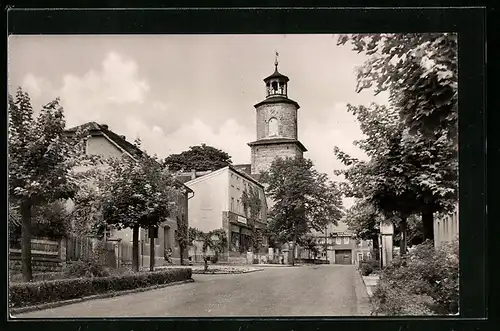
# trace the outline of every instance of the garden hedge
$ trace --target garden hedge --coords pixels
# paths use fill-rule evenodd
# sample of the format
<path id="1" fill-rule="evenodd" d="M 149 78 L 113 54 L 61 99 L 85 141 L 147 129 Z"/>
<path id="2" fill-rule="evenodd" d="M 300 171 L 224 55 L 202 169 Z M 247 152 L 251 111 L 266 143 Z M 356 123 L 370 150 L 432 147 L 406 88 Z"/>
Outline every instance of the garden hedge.
<path id="1" fill-rule="evenodd" d="M 14 283 L 9 286 L 9 306 L 13 308 L 29 306 L 45 303 L 81 298 L 98 294 L 143 288 L 191 279 L 193 271 L 189 268 L 177 268 L 153 272 L 142 272 L 130 275 L 88 278 L 63 279 L 59 280 L 45 281 L 26 283 Z"/>

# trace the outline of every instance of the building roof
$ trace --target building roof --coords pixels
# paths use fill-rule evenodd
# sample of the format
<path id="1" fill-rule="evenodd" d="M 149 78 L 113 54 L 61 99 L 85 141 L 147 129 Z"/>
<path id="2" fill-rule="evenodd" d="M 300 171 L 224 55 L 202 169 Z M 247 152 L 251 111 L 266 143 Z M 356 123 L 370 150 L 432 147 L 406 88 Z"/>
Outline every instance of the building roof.
<path id="1" fill-rule="evenodd" d="M 240 164 L 236 165 L 233 165 L 233 167 L 240 171 L 242 171 L 250 175 L 251 175 L 251 164 Z"/>
<path id="2" fill-rule="evenodd" d="M 274 73 L 269 76 L 265 78 L 264 77 L 264 82 L 266 82 L 272 79 L 279 79 L 284 81 L 287 82 L 289 81 L 289 78 L 286 76 L 278 72 L 277 67 L 277 65 L 274 72 Z"/>
<path id="3" fill-rule="evenodd" d="M 261 106 L 266 104 L 285 103 L 291 104 L 296 106 L 297 110 L 298 109 L 300 108 L 299 104 L 295 101 L 286 97 L 282 96 L 270 96 L 268 97 L 262 101 L 254 105 L 255 108 L 257 108 Z"/>
<path id="4" fill-rule="evenodd" d="M 232 171 L 259 186 L 264 189 L 264 185 L 256 180 L 254 177 L 247 173 L 236 169 L 233 165 L 229 165 L 227 166 L 219 169 L 208 173 L 202 176 L 192 179 L 184 183 L 187 185 L 194 183 L 195 181 L 197 182 L 211 178 L 214 175 L 221 173 L 226 169 L 230 171 Z M 182 174 L 183 177 L 187 176 L 187 174 Z"/>
<path id="5" fill-rule="evenodd" d="M 292 143 L 297 145 L 303 152 L 306 152 L 307 150 L 303 144 L 299 141 L 295 139 L 283 138 L 275 138 L 271 139 L 263 139 L 248 143 L 249 146 L 267 145 L 282 144 L 288 144 Z"/>
<path id="6" fill-rule="evenodd" d="M 90 135 L 95 136 L 105 136 L 114 143 L 121 149 L 133 157 L 141 156 L 144 152 L 131 143 L 126 140 L 125 136 L 117 134 L 109 129 L 108 125 L 104 124 L 99 124 L 95 122 L 90 122 L 74 127 L 70 128 L 65 131 L 68 133 L 74 133 L 80 129 L 88 129 Z M 194 193 L 193 190 L 186 186 L 182 180 L 175 178 L 175 186 L 183 188 L 190 192 Z"/>
<path id="7" fill-rule="evenodd" d="M 256 180 L 256 179 L 249 174 L 243 171 L 241 171 L 237 169 L 232 165 L 228 165 L 229 169 L 230 169 L 243 177 L 244 177 L 249 180 L 261 187 L 264 188 L 264 185 Z"/>
<path id="8" fill-rule="evenodd" d="M 80 129 L 89 129 L 89 134 L 94 136 L 99 135 L 104 135 L 117 145 L 123 150 L 127 153 L 134 157 L 142 156 L 143 151 L 138 148 L 134 145 L 126 140 L 125 136 L 118 135 L 109 129 L 108 125 L 104 124 L 99 124 L 95 122 L 89 122 L 66 130 L 69 133 L 73 133 Z"/>

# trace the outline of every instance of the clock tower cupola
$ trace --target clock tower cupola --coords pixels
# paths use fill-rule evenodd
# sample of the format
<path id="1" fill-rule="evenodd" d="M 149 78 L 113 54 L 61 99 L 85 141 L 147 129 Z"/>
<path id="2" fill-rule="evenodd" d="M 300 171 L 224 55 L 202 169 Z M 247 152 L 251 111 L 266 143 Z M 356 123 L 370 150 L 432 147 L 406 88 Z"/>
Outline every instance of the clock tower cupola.
<path id="1" fill-rule="evenodd" d="M 278 71 L 278 53 L 276 53 L 275 68 L 274 73 L 264 79 L 266 91 L 266 95 L 265 99 L 254 106 L 256 109 L 256 126 L 257 140 L 248 144 L 251 148 L 251 170 L 252 174 L 259 174 L 268 170 L 272 162 L 279 157 L 302 157 L 304 151 L 308 151 L 298 139 L 298 131 L 297 112 L 300 107 L 299 104 L 288 97 L 288 86 L 289 78 Z"/>

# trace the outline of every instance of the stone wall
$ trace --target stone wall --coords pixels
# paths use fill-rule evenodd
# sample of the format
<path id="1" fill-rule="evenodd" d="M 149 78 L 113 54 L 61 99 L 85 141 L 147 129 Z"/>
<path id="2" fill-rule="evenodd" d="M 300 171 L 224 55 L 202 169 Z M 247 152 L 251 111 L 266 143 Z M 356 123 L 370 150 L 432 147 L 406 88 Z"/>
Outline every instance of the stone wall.
<path id="1" fill-rule="evenodd" d="M 257 108 L 257 118 L 256 122 L 257 136 L 257 140 L 269 138 L 268 133 L 268 123 L 271 118 L 276 118 L 278 121 L 279 134 L 276 138 L 281 138 L 298 139 L 297 128 L 297 109 L 294 104 L 284 103 L 275 103 L 271 104 L 266 104 L 262 105 Z"/>
<path id="2" fill-rule="evenodd" d="M 252 146 L 251 153 L 252 169 L 252 173 L 261 173 L 268 170 L 275 159 L 279 157 L 285 158 L 288 157 L 295 157 L 303 155 L 303 153 L 297 145 L 293 143 L 283 143 L 285 144 L 280 144 L 260 145 Z"/>

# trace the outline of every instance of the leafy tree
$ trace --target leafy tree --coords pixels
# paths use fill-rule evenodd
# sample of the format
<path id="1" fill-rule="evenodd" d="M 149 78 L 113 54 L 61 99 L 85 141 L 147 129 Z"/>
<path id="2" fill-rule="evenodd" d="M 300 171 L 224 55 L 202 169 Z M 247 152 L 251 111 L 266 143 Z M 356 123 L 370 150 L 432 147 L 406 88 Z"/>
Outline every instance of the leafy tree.
<path id="1" fill-rule="evenodd" d="M 378 239 L 379 231 L 379 225 L 383 217 L 371 203 L 363 199 L 358 199 L 351 208 L 349 208 L 344 216 L 343 220 L 348 226 L 351 231 L 353 231 L 357 238 L 365 240 L 372 240 L 375 259 L 379 260 L 379 243 Z"/>
<path id="2" fill-rule="evenodd" d="M 203 144 L 199 145 L 201 146 L 191 146 L 188 150 L 178 154 L 173 154 L 167 157 L 164 161 L 164 163 L 170 171 L 188 171 L 195 170 L 200 171 L 217 170 L 226 166 L 232 164 L 231 156 L 222 150 Z"/>
<path id="3" fill-rule="evenodd" d="M 447 210 L 456 202 L 457 180 L 457 163 L 456 150 L 451 142 L 444 134 L 434 142 L 424 138 L 420 133 L 410 134 L 404 123 L 400 121 L 394 109 L 375 105 L 369 108 L 363 106 L 355 107 L 349 105 L 347 109 L 357 116 L 362 131 L 368 138 L 354 142 L 359 147 L 370 157 L 370 161 L 362 161 L 355 159 L 335 148 L 335 155 L 349 168 L 335 172 L 345 176 L 348 182 L 343 184 L 346 195 L 351 197 L 364 198 L 386 217 L 395 221 L 395 225 L 399 225 L 401 233 L 405 237 L 408 216 L 421 212 L 425 239 L 433 239 L 433 212 Z M 406 246 L 403 240 L 403 254 Z"/>
<path id="4" fill-rule="evenodd" d="M 69 234 L 71 225 L 69 218 L 70 214 L 66 209 L 63 201 L 58 200 L 47 204 L 32 207 L 32 219 L 31 236 L 39 238 L 48 238 L 54 240 L 58 240 L 64 238 Z M 17 207 L 9 203 L 9 223 L 10 245 L 12 247 L 20 247 L 19 241 L 21 237 L 21 219 Z"/>
<path id="5" fill-rule="evenodd" d="M 63 110 L 58 98 L 44 106 L 36 117 L 28 94 L 19 88 L 15 96 L 8 95 L 9 117 L 8 139 L 9 171 L 9 200 L 18 210 L 21 221 L 21 238 L 22 272 L 24 281 L 30 281 L 32 277 L 31 256 L 31 234 L 33 207 L 44 205 L 60 199 L 67 199 L 73 197 L 78 190 L 80 180 L 85 177 L 85 172 L 76 173 L 74 170 L 77 165 L 81 165 L 89 161 L 84 152 L 86 134 L 81 131 L 71 137 L 66 136 L 64 131 L 65 123 Z"/>
<path id="6" fill-rule="evenodd" d="M 387 34 L 367 34 L 341 35 L 338 40 L 339 45 L 351 44 L 357 53 L 364 53 L 370 57 L 358 70 L 357 77 L 357 92 L 367 88 L 375 87 L 375 93 L 388 90 L 391 103 L 397 108 L 401 117 L 406 125 L 411 129 L 411 133 L 420 132 L 423 136 L 432 140 L 438 139 L 444 134 L 453 140 L 457 137 L 458 102 L 458 45 L 457 34 L 449 33 L 407 33 L 399 34 L 389 33 Z"/>
<path id="7" fill-rule="evenodd" d="M 281 230 L 279 226 L 280 220 L 276 221 L 273 218 L 269 217 L 265 227 L 262 232 L 262 236 L 267 237 L 269 247 L 276 249 L 280 249 L 287 241 L 287 233 Z"/>
<path id="8" fill-rule="evenodd" d="M 131 228 L 133 232 L 133 269 L 137 271 L 139 267 L 139 256 L 138 245 L 140 228 L 151 229 L 157 227 L 169 217 L 174 215 L 179 192 L 175 187 L 173 176 L 161 166 L 156 157 L 142 153 L 134 159 L 126 156 L 120 159 L 112 158 L 108 160 L 108 167 L 98 183 L 99 192 L 102 192 L 102 210 L 103 218 L 109 225 L 113 225 L 116 229 Z M 154 270 L 154 239 L 151 237 L 151 253 L 150 270 Z M 140 141 L 136 140 L 135 145 L 140 150 Z"/>
<path id="9" fill-rule="evenodd" d="M 202 250 L 204 262 L 204 271 L 208 270 L 208 262 L 211 258 L 208 254 L 208 250 L 212 250 L 215 254 L 212 258 L 218 260 L 219 255 L 225 251 L 228 244 L 228 240 L 227 235 L 224 229 L 216 229 L 208 232 L 204 232 L 198 229 L 194 228 L 189 228 L 189 239 L 192 246 L 194 241 L 201 241 L 202 245 Z"/>
<path id="10" fill-rule="evenodd" d="M 295 251 L 296 244 L 299 237 L 309 232 L 313 229 L 319 231 L 325 228 L 330 222 L 335 224 L 341 215 L 341 195 L 337 187 L 332 183 L 327 182 L 327 177 L 313 169 L 313 164 L 311 160 L 299 157 L 295 158 L 277 159 L 273 162 L 268 172 L 262 174 L 262 181 L 268 185 L 267 189 L 268 195 L 275 203 L 270 212 L 271 223 L 273 227 L 272 231 L 278 236 L 283 237 L 288 241 L 292 241 L 292 250 Z M 294 265 L 294 253 L 291 260 Z"/>
<path id="11" fill-rule="evenodd" d="M 318 247 L 317 238 L 311 234 L 310 233 L 306 233 L 306 234 L 301 237 L 300 237 L 298 241 L 300 245 L 306 247 L 308 250 L 309 258 L 311 258 L 311 253 L 314 260 L 317 256 L 320 252 Z"/>
<path id="12" fill-rule="evenodd" d="M 241 201 L 243 205 L 244 211 L 250 221 L 250 223 L 252 230 L 252 235 L 251 240 L 252 242 L 253 252 L 258 254 L 262 245 L 263 237 L 263 233 L 262 229 L 256 227 L 256 222 L 258 221 L 262 208 L 262 200 L 260 196 L 258 191 L 251 186 L 244 190 L 241 197 Z"/>

